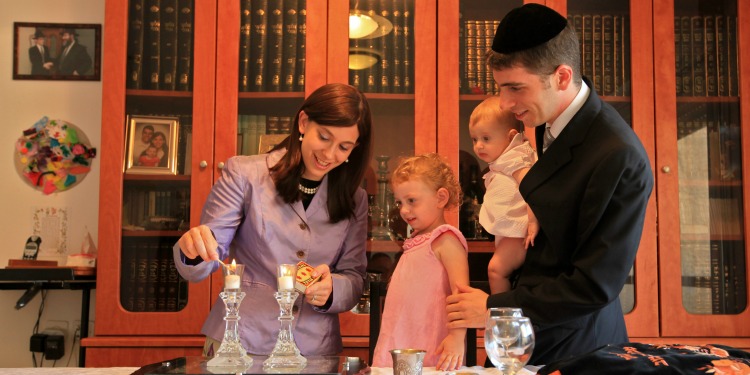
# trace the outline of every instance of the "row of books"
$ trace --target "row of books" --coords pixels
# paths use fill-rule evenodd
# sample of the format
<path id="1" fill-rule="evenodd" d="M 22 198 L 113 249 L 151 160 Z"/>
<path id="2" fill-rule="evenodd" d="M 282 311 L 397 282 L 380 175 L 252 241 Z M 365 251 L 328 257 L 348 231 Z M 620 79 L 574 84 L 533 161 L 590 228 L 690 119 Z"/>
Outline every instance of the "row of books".
<path id="1" fill-rule="evenodd" d="M 237 142 L 238 154 L 245 155 L 253 155 L 267 151 L 265 150 L 260 150 L 260 145 L 261 135 L 269 135 L 274 134 L 285 135 L 291 133 L 291 126 L 293 126 L 293 118 L 289 116 L 244 115 L 238 115 L 238 125 Z"/>
<path id="2" fill-rule="evenodd" d="M 128 89 L 174 90 L 187 91 L 192 90 L 193 72 L 193 44 L 194 0 L 130 0 L 128 25 L 127 64 L 127 76 L 126 81 Z"/>
<path id="3" fill-rule="evenodd" d="M 737 314 L 745 310 L 747 306 L 747 295 L 746 272 L 744 258 L 744 244 L 740 241 L 683 241 L 681 246 L 682 256 L 682 289 L 683 305 L 688 312 L 695 314 Z"/>
<path id="4" fill-rule="evenodd" d="M 367 93 L 414 93 L 414 67 L 413 1 L 395 0 L 368 0 L 359 3 L 359 10 L 362 14 L 381 17 L 390 22 L 391 26 L 384 23 L 379 24 L 380 30 L 373 33 L 377 37 L 366 37 L 358 39 L 350 39 L 349 50 L 350 65 L 349 74 L 349 83 L 360 90 Z M 372 61 L 372 65 L 364 67 L 354 66 L 352 60 L 358 58 Z M 387 31 L 392 25 L 392 31 Z"/>
<path id="5" fill-rule="evenodd" d="M 157 187 L 150 184 L 126 184 L 123 194 L 123 204 L 122 213 L 123 229 L 130 230 L 178 230 L 180 226 L 189 223 L 190 213 L 190 186 L 186 184 L 176 186 L 161 184 Z"/>
<path id="6" fill-rule="evenodd" d="M 609 96 L 630 96 L 630 27 L 629 16 L 625 14 L 568 14 L 568 22 L 572 24 L 578 37 L 581 55 L 581 65 L 582 75 L 590 79 L 596 92 L 600 95 Z"/>
<path id="7" fill-rule="evenodd" d="M 676 91 L 678 96 L 738 96 L 737 16 L 713 15 L 705 16 L 678 16 L 674 17 L 675 37 L 675 51 Z"/>
<path id="8" fill-rule="evenodd" d="M 460 65 L 462 68 L 461 91 L 464 93 L 477 94 L 498 94 L 498 88 L 493 78 L 492 71 L 486 63 L 485 56 L 486 52 L 491 48 L 496 28 L 500 22 L 499 20 L 465 20 L 463 26 L 460 31 L 460 51 L 463 51 L 463 58 Z"/>
<path id="9" fill-rule="evenodd" d="M 141 239 L 124 242 L 122 248 L 120 303 L 125 310 L 133 312 L 173 312 L 182 310 L 188 302 L 188 282 L 180 276 L 175 266 L 172 255 L 172 247 L 178 238 L 157 239 Z"/>
<path id="10" fill-rule="evenodd" d="M 598 94 L 608 96 L 630 96 L 630 69 L 629 23 L 627 14 L 568 14 L 568 21 L 574 28 L 578 36 L 581 56 L 581 70 L 583 75 L 590 80 Z M 465 20 L 459 31 L 460 50 L 462 54 L 459 64 L 461 71 L 460 92 L 470 94 L 484 94 L 495 95 L 499 93 L 498 88 L 493 78 L 491 69 L 486 62 L 485 55 L 490 49 L 499 20 Z"/>
<path id="11" fill-rule="evenodd" d="M 291 91 L 304 91 L 305 80 L 306 30 L 306 0 L 241 0 L 239 91 L 266 92 Z"/>
<path id="12" fill-rule="evenodd" d="M 740 131 L 739 124 L 735 122 L 717 121 L 708 121 L 705 116 L 701 116 L 691 121 L 678 121 L 677 125 L 678 133 L 678 166 L 681 179 L 692 180 L 707 180 L 718 181 L 739 180 L 741 176 L 741 164 Z"/>

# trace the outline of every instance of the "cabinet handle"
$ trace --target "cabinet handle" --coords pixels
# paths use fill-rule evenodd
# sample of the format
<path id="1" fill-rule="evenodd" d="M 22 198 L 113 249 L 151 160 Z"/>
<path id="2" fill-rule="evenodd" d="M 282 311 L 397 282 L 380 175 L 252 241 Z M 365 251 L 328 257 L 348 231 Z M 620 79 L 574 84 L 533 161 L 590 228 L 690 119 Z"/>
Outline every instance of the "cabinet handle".
<path id="1" fill-rule="evenodd" d="M 202 162 L 201 160 L 199 164 L 200 168 L 206 168 L 208 164 L 207 163 L 204 159 Z"/>
<path id="2" fill-rule="evenodd" d="M 666 166 L 662 167 L 663 174 L 664 173 L 669 173 L 671 172 L 671 168 L 669 166 Z"/>
<path id="3" fill-rule="evenodd" d="M 219 162 L 217 166 L 219 170 L 223 170 L 224 166 L 225 166 L 224 162 Z"/>

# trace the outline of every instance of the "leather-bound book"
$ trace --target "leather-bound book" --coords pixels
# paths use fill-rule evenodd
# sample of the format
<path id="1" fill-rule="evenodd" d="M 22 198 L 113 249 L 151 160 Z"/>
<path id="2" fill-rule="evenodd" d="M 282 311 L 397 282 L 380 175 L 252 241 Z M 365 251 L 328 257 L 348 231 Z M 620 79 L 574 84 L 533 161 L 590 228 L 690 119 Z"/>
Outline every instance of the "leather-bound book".
<path id="1" fill-rule="evenodd" d="M 251 91 L 259 92 L 265 90 L 266 75 L 265 74 L 265 67 L 267 36 L 268 19 L 267 15 L 268 11 L 268 4 L 267 0 L 252 0 L 252 18 L 251 23 L 252 27 L 251 40 L 251 65 L 253 81 L 252 82 Z"/>
<path id="2" fill-rule="evenodd" d="M 381 92 L 392 93 L 402 93 L 403 69 L 403 51 L 404 47 L 403 26 L 403 10 L 404 0 L 392 0 L 391 7 L 391 21 L 393 25 L 393 31 L 386 38 L 391 40 L 390 57 L 391 55 L 390 73 L 383 71 L 383 79 L 387 80 L 386 74 L 390 74 L 390 83 L 390 87 L 381 87 Z"/>
<path id="3" fill-rule="evenodd" d="M 297 19 L 298 24 L 297 29 L 297 34 L 296 57 L 297 61 L 295 67 L 295 91 L 304 91 L 305 87 L 305 75 L 306 53 L 306 0 L 298 0 L 297 10 L 298 8 Z"/>
<path id="4" fill-rule="evenodd" d="M 193 35 L 194 13 L 194 4 L 193 0 L 178 0 L 178 47 L 177 54 L 178 58 L 177 63 L 177 90 L 182 91 L 191 91 L 193 78 L 192 66 L 193 56 Z"/>
<path id="5" fill-rule="evenodd" d="M 252 9 L 251 0 L 242 0 L 241 3 L 240 17 L 241 17 L 240 33 L 239 74 L 239 91 L 242 92 L 250 91 L 252 79 L 251 60 L 251 44 L 252 22 Z"/>
<path id="6" fill-rule="evenodd" d="M 144 34 L 144 0 L 130 0 L 128 34 L 127 67 L 128 71 L 127 84 L 127 88 L 132 89 L 142 89 L 142 83 L 143 42 Z"/>
<path id="7" fill-rule="evenodd" d="M 177 49 L 178 45 L 177 38 L 178 14 L 177 7 L 177 0 L 161 0 L 161 28 L 160 37 L 161 41 L 160 52 L 161 57 L 160 68 L 160 90 L 175 90 L 176 86 L 177 66 Z"/>
<path id="8" fill-rule="evenodd" d="M 284 0 L 269 0 L 268 15 L 268 42 L 266 58 L 267 63 L 266 70 L 266 75 L 268 78 L 267 91 L 276 92 L 281 91 L 283 48 L 284 20 Z"/>
<path id="9" fill-rule="evenodd" d="M 402 79 L 401 84 L 401 92 L 406 93 L 413 93 L 414 72 L 413 71 L 414 38 L 413 31 L 413 2 L 409 1 L 405 1 L 401 19 L 402 23 L 401 31 L 403 40 L 403 47 L 401 50 L 402 73 L 401 74 Z M 462 36 L 459 36 L 459 40 L 461 40 Z"/>
<path id="10" fill-rule="evenodd" d="M 298 0 L 284 0 L 283 9 L 283 25 L 282 48 L 282 77 L 281 87 L 282 91 L 286 91 L 290 92 L 295 90 L 296 65 L 297 61 L 296 52 L 297 52 L 298 16 Z"/>
<path id="11" fill-rule="evenodd" d="M 147 88 L 155 90 L 158 90 L 160 85 L 160 50 L 161 42 L 160 37 L 161 27 L 160 14 L 161 0 L 147 0 L 147 6 L 144 10 L 144 18 L 146 21 L 146 25 L 144 37 L 146 49 L 148 82 Z"/>

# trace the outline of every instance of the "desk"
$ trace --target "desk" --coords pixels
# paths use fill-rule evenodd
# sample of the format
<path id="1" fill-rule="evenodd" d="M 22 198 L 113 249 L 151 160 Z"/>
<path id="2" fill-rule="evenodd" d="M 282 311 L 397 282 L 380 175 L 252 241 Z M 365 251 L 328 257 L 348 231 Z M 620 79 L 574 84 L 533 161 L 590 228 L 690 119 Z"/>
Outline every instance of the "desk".
<path id="1" fill-rule="evenodd" d="M 88 337 L 88 330 L 90 303 L 90 295 L 91 289 L 94 289 L 96 284 L 96 276 L 92 275 L 81 276 L 76 274 L 72 268 L 56 267 L 50 267 L 46 268 L 10 268 L 0 269 L 0 290 L 25 290 L 35 286 L 42 290 L 64 289 L 75 290 L 81 290 L 82 294 L 80 331 L 81 338 Z M 83 367 L 85 363 L 85 347 L 79 344 L 79 366 Z"/>

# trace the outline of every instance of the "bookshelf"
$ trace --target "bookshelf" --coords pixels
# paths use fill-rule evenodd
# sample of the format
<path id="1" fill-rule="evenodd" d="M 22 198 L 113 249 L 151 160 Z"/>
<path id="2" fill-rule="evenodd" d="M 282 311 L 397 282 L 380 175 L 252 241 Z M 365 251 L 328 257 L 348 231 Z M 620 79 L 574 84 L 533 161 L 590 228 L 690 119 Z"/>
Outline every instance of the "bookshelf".
<path id="1" fill-rule="evenodd" d="M 681 251 L 659 252 L 660 289 L 662 314 L 671 318 L 661 320 L 662 337 L 685 337 L 695 340 L 712 341 L 738 340 L 737 346 L 747 348 L 750 331 L 744 323 L 750 316 L 747 306 L 748 264 L 746 213 L 748 209 L 745 167 L 748 162 L 747 153 L 743 156 L 739 149 L 749 139 L 739 128 L 748 121 L 746 110 L 749 103 L 741 93 L 746 91 L 748 69 L 738 64 L 748 56 L 747 29 L 741 23 L 750 8 L 743 1 L 664 1 L 654 5 L 663 23 L 671 21 L 669 26 L 660 23 L 655 29 L 656 36 L 667 37 L 674 41 L 669 49 L 655 50 L 656 76 L 667 78 L 656 83 L 656 121 L 657 157 L 660 161 L 658 189 L 658 211 L 664 215 L 659 231 L 672 234 L 659 237 L 659 248 L 673 248 Z M 691 319 L 691 325 L 679 324 L 685 319 Z M 665 166 L 676 168 L 665 172 Z"/>
<path id="2" fill-rule="evenodd" d="M 172 203 L 167 213 L 178 207 L 186 224 L 197 225 L 204 200 L 228 156 L 256 153 L 256 140 L 267 134 L 283 134 L 283 125 L 309 92 L 327 82 L 358 83 L 368 96 L 376 126 L 375 156 L 387 156 L 384 169 L 391 171 L 400 157 L 432 151 L 446 156 L 468 190 L 474 159 L 466 127 L 472 108 L 497 89 L 477 61 L 480 24 L 486 49 L 489 32 L 506 12 L 524 1 L 339 0 L 161 0 L 162 8 L 174 3 L 178 11 L 176 73 L 189 64 L 187 81 L 180 72 L 174 85 L 151 86 L 151 71 L 144 18 L 139 86 L 131 78 L 138 44 L 133 42 L 133 10 L 137 4 L 153 5 L 155 0 L 106 0 L 103 81 L 100 217 L 100 267 L 109 271 L 98 273 L 96 312 L 100 317 L 95 336 L 83 340 L 89 366 L 137 366 L 179 356 L 200 354 L 204 342 L 199 330 L 222 284 L 219 276 L 197 284 L 177 284 L 177 301 L 160 303 L 159 279 L 170 275 L 165 250 L 180 236 L 185 227 L 158 226 L 122 229 L 125 224 L 142 224 L 152 206 L 156 209 L 156 194 Z M 729 65 L 729 41 L 718 32 L 706 39 L 705 20 L 727 17 L 736 17 L 736 58 L 750 60 L 749 31 L 742 21 L 750 12 L 750 4 L 735 0 L 719 1 L 719 8 L 704 9 L 711 1 L 621 0 L 606 3 L 590 0 L 546 0 L 547 4 L 581 25 L 587 67 L 600 70 L 603 95 L 631 124 L 650 154 L 658 183 L 647 211 L 646 224 L 631 281 L 622 293 L 631 340 L 649 342 L 722 343 L 750 349 L 749 309 L 740 310 L 741 296 L 715 309 L 705 286 L 711 284 L 712 273 L 695 270 L 712 262 L 711 254 L 729 253 L 721 264 L 744 264 L 745 275 L 750 260 L 745 243 L 747 202 L 743 171 L 750 161 L 735 145 L 750 144 L 750 133 L 737 131 L 750 120 L 749 99 L 737 94 L 750 89 L 749 68 Z M 177 176 L 123 174 L 127 115 L 177 115 L 192 140 L 180 144 Z M 705 94 L 684 91 L 682 16 L 701 16 L 704 30 L 702 41 L 714 40 L 715 60 L 704 57 Z M 394 28 L 378 38 L 348 39 L 348 15 L 354 9 L 384 17 Z M 346 355 L 366 356 L 369 332 L 365 330 L 367 315 L 345 313 L 340 315 Z M 141 256 L 146 260 L 145 279 L 157 280 L 156 298 L 154 312 L 130 307 L 131 276 L 137 277 Z M 476 232 L 466 228 L 474 278 L 486 277 L 486 261 L 493 251 L 490 239 L 472 238 Z M 708 231 L 689 232 L 706 224 L 685 221 L 685 207 L 695 201 L 682 190 L 701 191 Z M 396 257 L 400 242 L 387 239 L 368 240 L 368 257 Z M 382 164 L 375 158 L 367 175 L 366 189 L 373 197 L 389 199 L 378 176 Z M 357 72 L 349 68 L 350 60 L 383 48 L 374 65 Z M 265 49 L 262 62 L 264 74 L 258 81 L 261 30 L 254 9 L 265 9 Z M 747 277 L 721 281 L 722 288 L 747 297 Z M 186 4 L 193 5 L 192 39 L 185 32 L 179 11 Z M 469 211 L 452 210 L 449 223 L 463 228 Z M 684 161 L 705 164 L 706 175 L 690 176 Z M 705 149 L 702 160 L 682 140 L 688 138 Z M 594 45 L 595 14 L 601 20 L 600 37 Z M 715 70 L 716 94 L 708 86 Z M 729 72 L 722 90 L 722 72 L 725 64 Z M 696 39 L 691 32 L 691 62 Z M 271 15 L 276 8 L 295 11 Z M 149 264 L 156 264 L 156 273 L 149 274 Z M 591 19 L 591 27 L 586 29 L 584 19 Z"/>
<path id="3" fill-rule="evenodd" d="M 632 341 L 701 343 L 722 342 L 742 348 L 750 347 L 750 333 L 742 322 L 748 320 L 747 297 L 747 269 L 750 259 L 745 241 L 747 202 L 743 170 L 749 159 L 736 151 L 739 145 L 747 144 L 748 138 L 740 125 L 747 121 L 747 100 L 740 94 L 747 83 L 747 69 L 734 63 L 746 56 L 748 30 L 741 24 L 748 5 L 738 1 L 616 1 L 605 3 L 589 0 L 550 0 L 532 2 L 545 3 L 573 21 L 576 28 L 580 22 L 583 69 L 594 82 L 601 97 L 618 110 L 639 136 L 651 158 L 657 184 L 648 208 L 644 230 L 632 277 L 620 297 Z M 466 164 L 475 162 L 467 128 L 469 116 L 474 107 L 497 88 L 481 84 L 482 66 L 474 64 L 470 46 L 481 45 L 482 26 L 501 19 L 508 10 L 523 3 L 476 1 L 440 2 L 437 33 L 442 46 L 438 58 L 438 151 Z M 687 26 L 691 32 L 683 39 L 682 17 L 695 20 Z M 471 181 L 469 168 L 463 168 L 462 183 Z M 695 76 L 703 78 L 703 88 L 695 91 Z M 710 300 L 719 291 L 726 294 L 723 302 Z M 692 148 L 684 140 L 685 134 L 692 134 Z M 702 69 L 694 70 L 695 60 L 704 64 Z M 714 273 L 696 270 L 707 265 Z M 602 73 L 601 85 L 597 84 L 598 70 Z M 689 50 L 689 59 L 679 54 Z M 702 31 L 693 32 L 702 22 Z M 597 45 L 602 56 L 596 57 Z M 590 27 L 583 20 L 591 18 Z M 459 214 L 459 223 L 466 219 Z"/>

